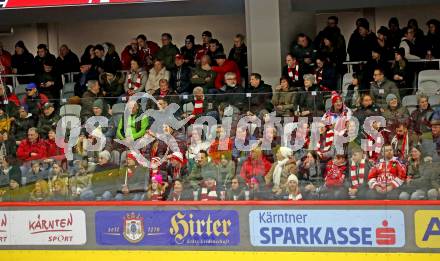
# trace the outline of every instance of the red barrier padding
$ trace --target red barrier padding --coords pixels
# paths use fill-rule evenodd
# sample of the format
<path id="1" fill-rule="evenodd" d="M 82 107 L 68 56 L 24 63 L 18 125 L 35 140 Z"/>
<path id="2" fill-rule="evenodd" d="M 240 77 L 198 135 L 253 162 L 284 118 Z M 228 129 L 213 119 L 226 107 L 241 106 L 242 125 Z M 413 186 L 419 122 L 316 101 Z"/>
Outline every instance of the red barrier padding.
<path id="1" fill-rule="evenodd" d="M 440 206 L 440 200 L 330 200 L 324 201 L 320 200 L 316 201 L 309 201 L 305 200 L 303 201 L 196 201 L 165 201 L 161 202 L 145 201 L 83 201 L 49 202 L 0 202 L 0 208 L 9 207 L 49 207 L 66 206 L 70 207 L 95 206 L 101 206 L 106 207 L 110 206 L 115 207 L 128 206 L 126 207 L 137 206 L 191 206 L 195 207 L 200 206 L 377 206 L 405 206 L 409 205 L 413 206 L 417 205 L 424 206 Z"/>

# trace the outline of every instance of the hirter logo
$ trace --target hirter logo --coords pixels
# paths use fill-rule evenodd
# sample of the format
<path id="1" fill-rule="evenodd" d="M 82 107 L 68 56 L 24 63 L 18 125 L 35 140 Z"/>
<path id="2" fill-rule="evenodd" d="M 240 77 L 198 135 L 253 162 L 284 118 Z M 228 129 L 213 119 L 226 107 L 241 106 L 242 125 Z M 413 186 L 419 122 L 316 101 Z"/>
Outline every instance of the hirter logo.
<path id="1" fill-rule="evenodd" d="M 395 228 L 388 227 L 388 221 L 386 220 L 385 219 L 382 223 L 383 227 L 380 227 L 376 229 L 376 243 L 379 245 L 395 245 L 396 243 L 396 232 Z"/>
<path id="2" fill-rule="evenodd" d="M 123 235 L 125 239 L 131 243 L 136 243 L 141 242 L 145 235 L 144 226 L 144 219 L 140 214 L 136 215 L 133 211 L 131 214 L 127 214 L 124 218 L 124 230 Z"/>
<path id="3" fill-rule="evenodd" d="M 7 225 L 7 218 L 6 214 L 3 214 L 3 217 L 0 217 L 0 232 L 8 232 L 6 231 Z"/>

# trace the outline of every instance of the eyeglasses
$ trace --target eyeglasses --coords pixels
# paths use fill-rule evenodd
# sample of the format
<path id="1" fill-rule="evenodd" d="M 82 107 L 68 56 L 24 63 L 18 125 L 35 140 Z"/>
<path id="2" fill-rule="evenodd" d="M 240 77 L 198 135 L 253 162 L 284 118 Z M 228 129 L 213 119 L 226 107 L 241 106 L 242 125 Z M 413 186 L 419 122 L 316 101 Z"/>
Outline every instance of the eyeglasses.
<path id="1" fill-rule="evenodd" d="M 26 89 L 26 91 L 32 91 L 34 89 Z"/>

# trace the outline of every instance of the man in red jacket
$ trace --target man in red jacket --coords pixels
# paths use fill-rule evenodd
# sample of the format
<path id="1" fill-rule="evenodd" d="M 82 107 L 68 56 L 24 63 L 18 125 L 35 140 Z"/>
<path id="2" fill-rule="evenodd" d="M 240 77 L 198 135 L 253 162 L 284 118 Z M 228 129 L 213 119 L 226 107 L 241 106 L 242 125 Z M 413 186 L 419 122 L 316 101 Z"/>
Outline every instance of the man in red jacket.
<path id="1" fill-rule="evenodd" d="M 214 82 L 216 90 L 212 89 L 209 91 L 213 90 L 213 93 L 209 93 L 211 94 L 219 93 L 218 92 L 225 84 L 225 74 L 228 72 L 234 72 L 236 75 L 236 79 L 241 79 L 240 70 L 238 66 L 234 61 L 226 59 L 226 55 L 224 54 L 220 54 L 215 57 L 217 62 L 218 66 L 214 66 L 213 65 L 212 70 L 217 73 L 216 77 Z M 226 90 L 221 90 L 224 91 Z"/>
<path id="2" fill-rule="evenodd" d="M 137 39 L 133 38 L 130 42 L 130 44 L 125 47 L 121 54 L 122 70 L 130 70 L 131 66 L 131 60 L 134 59 L 139 59 L 139 51 Z"/>
<path id="3" fill-rule="evenodd" d="M 46 157 L 46 145 L 44 141 L 45 140 L 40 139 L 39 136 L 38 132 L 36 128 L 33 127 L 28 130 L 28 138 L 22 141 L 17 149 L 17 156 L 20 160 L 24 162 L 34 160 L 42 159 Z"/>
<path id="4" fill-rule="evenodd" d="M 367 199 L 398 199 L 399 193 L 399 187 L 403 184 L 406 179 L 406 170 L 404 166 L 394 156 L 393 147 L 390 145 L 385 145 L 382 149 L 384 153 L 384 158 L 371 169 L 368 176 L 368 184 L 370 189 L 367 193 Z"/>
<path id="5" fill-rule="evenodd" d="M 139 55 L 139 59 L 141 62 L 140 66 L 144 67 L 147 72 L 153 67 L 153 63 L 160 48 L 158 44 L 152 41 L 148 41 L 146 36 L 143 34 L 139 35 L 138 35 L 136 39 L 138 44 L 139 52 L 138 57 Z"/>

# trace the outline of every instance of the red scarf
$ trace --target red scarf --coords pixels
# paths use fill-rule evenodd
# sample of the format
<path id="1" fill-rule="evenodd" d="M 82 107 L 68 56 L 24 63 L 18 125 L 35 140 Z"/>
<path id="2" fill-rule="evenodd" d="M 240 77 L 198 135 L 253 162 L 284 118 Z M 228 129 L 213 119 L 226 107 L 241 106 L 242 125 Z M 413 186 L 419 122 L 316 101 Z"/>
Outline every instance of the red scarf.
<path id="1" fill-rule="evenodd" d="M 203 106 L 204 100 L 195 100 L 194 103 L 194 108 L 192 114 L 193 115 L 199 115 L 203 114 L 204 110 Z"/>
<path id="2" fill-rule="evenodd" d="M 133 84 L 131 75 L 128 76 L 127 82 L 128 86 L 128 89 L 133 89 L 134 91 L 138 90 L 141 86 L 142 77 L 142 73 L 141 72 L 137 72 L 139 73 L 136 73 L 136 80 Z"/>
<path id="3" fill-rule="evenodd" d="M 161 201 L 163 199 L 162 194 L 161 194 L 157 192 L 153 192 L 151 195 L 151 201 Z"/>
<path id="4" fill-rule="evenodd" d="M 318 86 L 323 79 L 323 70 L 322 68 L 318 70 L 317 69 L 315 76 L 315 84 L 318 84 Z"/>
<path id="5" fill-rule="evenodd" d="M 166 96 L 167 94 L 168 96 L 169 91 L 160 91 L 160 95 L 158 95 L 162 98 Z"/>
<path id="6" fill-rule="evenodd" d="M 291 80 L 295 82 L 299 80 L 299 67 L 298 63 L 295 62 L 294 66 L 293 67 L 295 68 L 292 68 L 288 66 L 288 76 Z"/>
<path id="7" fill-rule="evenodd" d="M 363 184 L 365 175 L 365 159 L 362 159 L 359 164 L 359 168 L 357 170 L 356 164 L 353 160 L 351 163 L 350 169 L 351 183 L 352 184 L 351 188 L 356 189 Z"/>

